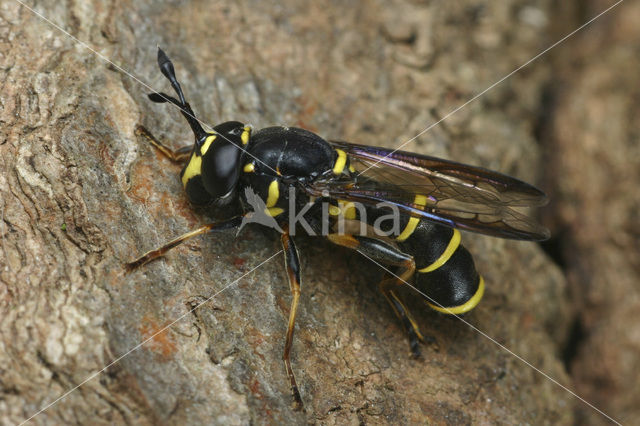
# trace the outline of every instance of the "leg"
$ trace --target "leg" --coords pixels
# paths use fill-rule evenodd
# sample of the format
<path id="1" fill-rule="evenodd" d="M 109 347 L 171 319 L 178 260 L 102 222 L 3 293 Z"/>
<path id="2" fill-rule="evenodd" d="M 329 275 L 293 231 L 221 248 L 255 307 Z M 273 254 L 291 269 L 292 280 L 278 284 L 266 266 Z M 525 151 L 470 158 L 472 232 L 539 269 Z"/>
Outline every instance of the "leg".
<path id="1" fill-rule="evenodd" d="M 418 358 L 420 356 L 419 345 L 419 341 L 425 342 L 425 340 L 421 333 L 417 324 L 413 318 L 409 310 L 398 296 L 391 288 L 404 283 L 393 275 L 379 283 L 379 289 L 388 301 L 404 327 L 408 335 L 409 339 L 411 354 L 414 358 Z"/>
<path id="2" fill-rule="evenodd" d="M 182 147 L 176 150 L 173 150 L 165 146 L 152 135 L 146 128 L 142 126 L 138 126 L 135 131 L 136 135 L 141 136 L 147 139 L 149 143 L 150 143 L 164 155 L 172 161 L 178 163 L 182 163 L 188 159 L 193 148 L 192 145 Z"/>
<path id="3" fill-rule="evenodd" d="M 329 234 L 328 239 L 334 243 L 355 250 L 380 263 L 397 267 L 396 276 L 386 273 L 386 278 L 379 283 L 379 288 L 392 307 L 406 331 L 409 337 L 411 352 L 414 357 L 419 357 L 419 351 L 418 341 L 425 341 L 417 324 L 408 309 L 397 295 L 393 288 L 412 278 L 415 272 L 415 262 L 413 257 L 382 241 L 374 238 L 334 234 Z"/>
<path id="4" fill-rule="evenodd" d="M 295 404 L 297 409 L 302 409 L 303 405 L 294 374 L 290 362 L 290 353 L 292 344 L 295 325 L 295 321 L 299 300 L 301 290 L 300 269 L 298 254 L 293 240 L 290 236 L 286 228 L 281 237 L 281 240 L 285 256 L 285 261 L 292 298 L 283 357 L 286 371 L 289 378 Z"/>
<path id="5" fill-rule="evenodd" d="M 240 226 L 242 219 L 246 216 L 237 216 L 222 222 L 207 224 L 193 231 L 186 233 L 157 249 L 149 251 L 142 256 L 132 262 L 126 264 L 125 267 L 128 273 L 129 272 L 157 258 L 162 256 L 169 250 L 177 246 L 187 240 L 198 235 L 203 234 L 207 232 L 224 230 L 234 228 Z"/>

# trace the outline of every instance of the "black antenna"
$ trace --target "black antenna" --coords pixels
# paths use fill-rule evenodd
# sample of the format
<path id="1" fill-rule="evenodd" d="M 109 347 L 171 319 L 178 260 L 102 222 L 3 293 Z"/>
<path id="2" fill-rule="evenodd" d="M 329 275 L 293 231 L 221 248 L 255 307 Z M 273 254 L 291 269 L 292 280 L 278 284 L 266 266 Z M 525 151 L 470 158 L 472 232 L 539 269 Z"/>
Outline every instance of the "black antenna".
<path id="1" fill-rule="evenodd" d="M 170 82 L 172 86 L 178 95 L 182 104 L 186 104 L 186 103 L 181 87 L 176 78 L 175 73 L 174 67 L 172 63 L 166 54 L 162 49 L 158 47 L 157 60 L 160 69 L 163 74 Z"/>
<path id="2" fill-rule="evenodd" d="M 200 144 L 206 136 L 206 133 L 196 118 L 194 113 L 190 106 L 186 101 L 180 85 L 177 80 L 173 64 L 163 50 L 158 47 L 157 61 L 160 69 L 163 74 L 170 82 L 173 88 L 179 97 L 179 100 L 162 92 L 149 94 L 148 96 L 151 101 L 158 103 L 164 103 L 169 102 L 179 107 L 182 114 L 187 121 L 195 135 L 196 139 L 196 144 Z"/>

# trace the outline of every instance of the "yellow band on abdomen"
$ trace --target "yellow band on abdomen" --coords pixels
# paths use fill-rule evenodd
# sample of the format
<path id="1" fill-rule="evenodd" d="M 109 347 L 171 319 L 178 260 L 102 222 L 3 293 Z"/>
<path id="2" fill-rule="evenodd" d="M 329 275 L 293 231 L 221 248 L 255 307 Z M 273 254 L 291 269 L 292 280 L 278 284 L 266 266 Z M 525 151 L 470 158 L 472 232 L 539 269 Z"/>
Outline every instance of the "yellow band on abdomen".
<path id="1" fill-rule="evenodd" d="M 415 217 L 411 217 L 408 222 L 403 231 L 396 239 L 397 241 L 401 242 L 406 240 L 415 230 L 420 220 L 420 219 Z"/>
<path id="2" fill-rule="evenodd" d="M 453 229 L 453 233 L 451 238 L 446 248 L 439 258 L 427 267 L 417 270 L 421 273 L 426 273 L 431 272 L 439 268 L 447 262 L 451 257 L 457 249 L 460 244 L 461 238 L 460 233 L 457 229 Z"/>
<path id="3" fill-rule="evenodd" d="M 402 232 L 396 239 L 397 241 L 402 242 L 406 240 L 415 230 L 420 221 L 420 218 L 411 216 L 407 224 Z M 425 206 L 427 201 L 427 197 L 423 195 L 416 195 L 414 199 L 414 204 L 421 208 Z"/>
<path id="4" fill-rule="evenodd" d="M 485 287 L 483 276 L 479 276 L 479 281 L 478 288 L 476 292 L 468 301 L 461 305 L 453 307 L 441 307 L 433 304 L 426 300 L 426 302 L 431 308 L 435 310 L 443 313 L 456 315 L 465 313 L 471 310 L 479 303 L 483 296 Z"/>

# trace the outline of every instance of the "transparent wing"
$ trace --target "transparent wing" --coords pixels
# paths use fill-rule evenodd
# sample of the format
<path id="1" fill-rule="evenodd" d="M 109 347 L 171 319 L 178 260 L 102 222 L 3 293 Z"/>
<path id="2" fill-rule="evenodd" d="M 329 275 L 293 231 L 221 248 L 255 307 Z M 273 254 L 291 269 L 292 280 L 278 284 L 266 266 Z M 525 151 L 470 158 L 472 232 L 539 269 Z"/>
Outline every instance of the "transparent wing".
<path id="1" fill-rule="evenodd" d="M 548 230 L 514 209 L 544 205 L 547 199 L 544 193 L 531 185 L 511 177 L 490 170 L 427 156 L 375 147 L 332 141 L 331 145 L 348 153 L 350 165 L 355 169 L 351 177 L 318 179 L 307 187 L 307 192 L 316 196 L 328 195 L 335 198 L 368 204 L 386 202 L 397 206 L 403 211 L 440 224 L 498 237 L 526 240 L 543 240 L 549 237 Z M 424 207 L 414 204 L 416 195 L 424 195 L 428 201 Z"/>

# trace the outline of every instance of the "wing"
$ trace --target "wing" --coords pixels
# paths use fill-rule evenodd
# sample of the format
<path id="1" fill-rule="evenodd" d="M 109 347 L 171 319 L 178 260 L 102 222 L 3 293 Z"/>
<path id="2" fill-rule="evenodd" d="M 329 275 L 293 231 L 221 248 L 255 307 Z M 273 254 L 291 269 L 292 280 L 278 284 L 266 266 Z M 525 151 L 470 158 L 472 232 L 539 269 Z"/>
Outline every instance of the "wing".
<path id="1" fill-rule="evenodd" d="M 306 189 L 309 194 L 316 196 L 328 195 L 334 198 L 374 205 L 383 202 L 397 206 L 402 211 L 439 224 L 498 237 L 525 240 L 543 240 L 549 238 L 549 231 L 525 215 L 513 209 L 545 205 L 547 198 L 543 192 L 531 185 L 511 177 L 486 169 L 408 152 L 335 141 L 330 141 L 331 145 L 346 152 L 351 166 L 355 170 L 350 178 L 339 178 L 331 177 L 313 182 Z M 426 196 L 425 206 L 415 204 L 416 195 Z"/>

